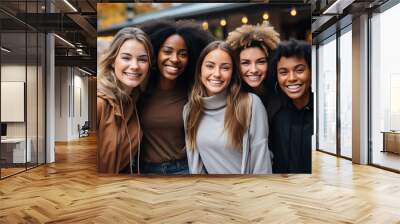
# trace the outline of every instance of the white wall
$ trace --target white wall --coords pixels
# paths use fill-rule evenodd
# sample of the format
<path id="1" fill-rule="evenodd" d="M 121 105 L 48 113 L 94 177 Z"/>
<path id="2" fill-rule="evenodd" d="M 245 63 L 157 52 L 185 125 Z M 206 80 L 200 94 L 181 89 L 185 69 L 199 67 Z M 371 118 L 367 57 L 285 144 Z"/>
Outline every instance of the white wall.
<path id="1" fill-rule="evenodd" d="M 28 74 L 34 68 L 33 66 L 29 66 L 26 68 L 25 65 L 13 64 L 5 64 L 1 66 L 1 80 L 4 81 L 11 81 L 26 82 L 25 78 L 26 74 L 26 70 L 27 68 Z M 26 122 L 7 122 L 7 136 L 10 137 L 25 137 L 25 130 Z M 36 97 L 36 88 L 33 93 L 28 91 L 27 96 L 28 97 L 27 102 L 32 102 L 32 97 Z M 31 114 L 27 114 L 28 117 L 28 121 L 34 120 L 32 119 Z M 1 108 L 1 110 L 6 110 L 9 108 Z M 27 126 L 31 128 L 31 125 Z"/>
<path id="2" fill-rule="evenodd" d="M 35 162 L 38 157 L 40 163 L 44 163 L 44 153 L 45 148 L 44 135 L 45 134 L 44 127 L 45 123 L 44 118 L 44 88 L 42 68 L 41 66 L 36 66 L 21 64 L 17 64 L 3 64 L 1 67 L 2 81 L 9 81 L 16 82 L 14 81 L 25 82 L 26 86 L 26 107 L 24 102 L 21 113 L 26 113 L 26 120 L 22 122 L 7 122 L 7 137 L 12 138 L 25 138 L 26 135 L 31 144 L 30 146 L 32 154 L 32 161 Z M 1 107 L 2 112 L 13 113 L 11 107 Z M 24 92 L 22 89 L 22 95 Z M 2 97 L 8 97 L 3 95 Z"/>
<path id="3" fill-rule="evenodd" d="M 55 121 L 55 141 L 68 141 L 68 115 L 69 117 L 68 110 L 69 106 L 68 102 L 69 98 L 68 94 L 69 90 L 68 91 L 69 86 L 68 67 L 55 67 L 55 74 L 57 74 L 55 77 Z"/>
<path id="4" fill-rule="evenodd" d="M 78 124 L 83 125 L 88 119 L 88 78 L 83 76 L 84 74 L 75 68 L 69 67 L 56 67 L 56 83 L 55 104 L 56 108 L 55 112 L 56 126 L 56 132 L 55 141 L 67 141 L 79 138 L 78 128 Z"/>

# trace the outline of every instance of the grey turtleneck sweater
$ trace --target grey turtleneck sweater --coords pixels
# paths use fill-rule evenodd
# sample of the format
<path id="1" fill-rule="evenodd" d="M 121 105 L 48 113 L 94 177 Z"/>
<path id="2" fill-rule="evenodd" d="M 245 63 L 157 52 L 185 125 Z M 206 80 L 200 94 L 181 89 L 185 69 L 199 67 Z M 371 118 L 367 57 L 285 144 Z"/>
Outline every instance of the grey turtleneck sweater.
<path id="1" fill-rule="evenodd" d="M 231 146 L 228 141 L 228 134 L 226 130 L 224 130 L 224 119 L 227 101 L 226 98 L 226 92 L 225 92 L 209 97 L 202 97 L 203 109 L 203 114 L 197 132 L 197 146 L 204 165 L 209 174 L 240 174 L 242 153 L 240 148 L 238 149 Z"/>
<path id="2" fill-rule="evenodd" d="M 249 93 L 250 102 L 249 127 L 245 133 L 242 140 L 243 143 L 241 149 L 236 149 L 228 144 L 227 133 L 224 129 L 224 117 L 226 109 L 226 92 L 214 96 L 202 98 L 203 106 L 204 111 L 197 132 L 197 149 L 190 149 L 186 138 L 186 150 L 188 157 L 189 170 L 191 174 L 199 174 L 203 173 L 216 174 L 267 174 L 272 172 L 271 161 L 271 154 L 268 148 L 268 120 L 266 111 L 261 101 L 255 94 Z M 190 102 L 184 106 L 183 116 L 185 129 L 187 125 L 187 118 L 191 109 Z"/>

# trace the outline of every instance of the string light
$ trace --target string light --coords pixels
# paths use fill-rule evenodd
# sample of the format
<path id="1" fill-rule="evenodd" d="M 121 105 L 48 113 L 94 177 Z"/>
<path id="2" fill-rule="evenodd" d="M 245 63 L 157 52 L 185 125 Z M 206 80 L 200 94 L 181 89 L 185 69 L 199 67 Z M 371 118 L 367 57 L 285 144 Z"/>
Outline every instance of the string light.
<path id="1" fill-rule="evenodd" d="M 263 17 L 264 20 L 268 20 L 269 18 L 269 14 L 266 12 L 265 12 L 262 17 Z"/>
<path id="2" fill-rule="evenodd" d="M 296 16 L 297 14 L 297 12 L 295 8 L 293 7 L 290 12 L 291 16 Z"/>
<path id="3" fill-rule="evenodd" d="M 202 23 L 202 26 L 204 30 L 208 30 L 208 22 L 206 21 Z"/>
<path id="4" fill-rule="evenodd" d="M 225 19 L 221 19 L 220 22 L 221 27 L 222 26 L 226 26 L 227 25 L 227 21 Z"/>
<path id="5" fill-rule="evenodd" d="M 245 15 L 244 18 L 243 16 L 241 20 L 243 24 L 247 24 L 248 23 L 248 19 Z"/>

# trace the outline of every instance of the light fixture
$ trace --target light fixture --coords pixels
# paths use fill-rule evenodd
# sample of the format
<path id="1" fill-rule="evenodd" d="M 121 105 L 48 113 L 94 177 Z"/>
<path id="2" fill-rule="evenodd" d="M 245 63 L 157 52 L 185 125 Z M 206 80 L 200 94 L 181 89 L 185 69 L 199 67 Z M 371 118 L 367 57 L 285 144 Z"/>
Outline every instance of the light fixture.
<path id="1" fill-rule="evenodd" d="M 343 9 L 347 8 L 348 6 L 352 4 L 355 0 L 335 0 L 328 8 L 321 13 L 325 15 L 330 14 L 341 14 L 343 13 Z"/>
<path id="2" fill-rule="evenodd" d="M 4 47 L 1 47 L 1 49 L 0 47 L 1 51 L 3 51 L 7 53 L 10 53 L 12 51 Z"/>
<path id="3" fill-rule="evenodd" d="M 291 17 L 292 16 L 296 16 L 297 14 L 297 12 L 295 8 L 293 7 L 290 12 Z"/>
<path id="4" fill-rule="evenodd" d="M 74 45 L 65 39 L 60 36 L 56 34 L 53 35 L 68 45 L 74 48 L 75 48 L 75 45 Z"/>
<path id="5" fill-rule="evenodd" d="M 268 20 L 269 18 L 269 14 L 266 12 L 265 12 L 262 17 L 263 17 L 263 20 Z"/>
<path id="6" fill-rule="evenodd" d="M 243 24 L 247 24 L 248 23 L 248 19 L 245 15 L 244 18 L 243 16 L 241 20 Z"/>
<path id="7" fill-rule="evenodd" d="M 202 27 L 204 30 L 208 30 L 208 22 L 206 21 L 202 23 Z"/>
<path id="8" fill-rule="evenodd" d="M 83 49 L 79 48 L 77 48 L 76 51 L 79 55 L 83 55 Z"/>
<path id="9" fill-rule="evenodd" d="M 222 26 L 226 26 L 227 25 L 227 21 L 225 19 L 221 19 L 220 22 L 221 27 Z"/>
<path id="10" fill-rule="evenodd" d="M 69 0 L 64 0 L 64 1 L 73 11 L 78 12 L 78 10 L 69 2 L 67 1 Z"/>
<path id="11" fill-rule="evenodd" d="M 91 73 L 85 70 L 78 67 L 77 66 L 78 70 L 79 70 L 84 73 L 90 76 L 93 75 Z"/>

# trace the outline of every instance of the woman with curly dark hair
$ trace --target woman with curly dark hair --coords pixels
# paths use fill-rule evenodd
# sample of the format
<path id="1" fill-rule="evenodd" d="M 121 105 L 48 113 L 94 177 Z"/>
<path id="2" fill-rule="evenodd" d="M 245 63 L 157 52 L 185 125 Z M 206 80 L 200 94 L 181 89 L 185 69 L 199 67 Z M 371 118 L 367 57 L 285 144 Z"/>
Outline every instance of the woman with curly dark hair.
<path id="1" fill-rule="evenodd" d="M 140 116 L 143 133 L 142 149 L 140 157 L 140 162 L 139 166 L 142 173 L 169 174 L 184 174 L 188 173 L 188 167 L 185 146 L 185 139 L 182 115 L 183 107 L 188 99 L 189 92 L 192 86 L 195 67 L 199 54 L 206 45 L 214 39 L 210 33 L 203 30 L 201 26 L 191 21 L 151 21 L 140 26 L 148 35 L 151 41 L 156 58 L 156 62 L 152 70 L 145 94 L 140 103 Z"/>
<path id="2" fill-rule="evenodd" d="M 311 45 L 306 42 L 297 40 L 283 41 L 278 47 L 272 60 L 273 77 L 277 86 L 277 90 L 286 102 L 276 114 L 272 120 L 271 126 L 270 147 L 273 152 L 273 173 L 311 173 L 311 137 L 313 133 L 313 100 L 311 88 Z"/>

